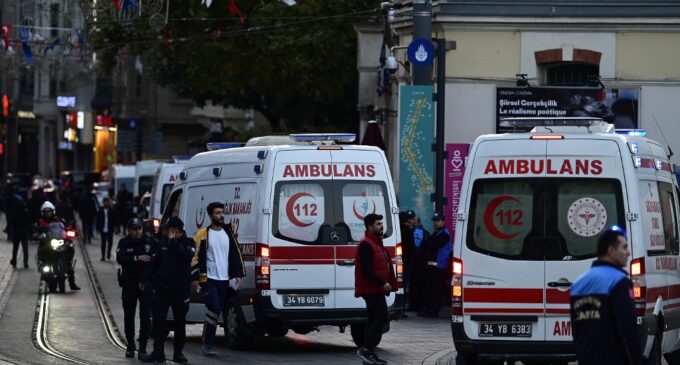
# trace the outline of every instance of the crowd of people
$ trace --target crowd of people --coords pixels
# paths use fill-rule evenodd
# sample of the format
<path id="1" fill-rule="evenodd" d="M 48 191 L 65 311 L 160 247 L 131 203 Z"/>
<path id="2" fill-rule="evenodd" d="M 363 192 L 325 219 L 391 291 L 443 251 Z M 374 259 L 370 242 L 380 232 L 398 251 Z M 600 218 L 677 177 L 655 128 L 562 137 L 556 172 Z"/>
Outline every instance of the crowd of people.
<path id="1" fill-rule="evenodd" d="M 20 194 L 21 189 L 8 181 L 3 187 L 0 198 L 0 210 L 6 215 L 6 226 L 4 230 L 8 240 L 13 243 L 13 253 L 11 261 L 12 266 L 17 267 L 19 249 L 22 249 L 24 269 L 29 267 L 28 241 L 43 214 L 41 207 L 46 201 L 54 206 L 54 214 L 64 221 L 66 225 L 77 226 L 76 214 L 80 219 L 80 229 L 83 243 L 90 244 L 96 231 L 102 236 L 102 254 L 100 259 L 104 261 L 111 258 L 111 254 L 114 232 L 126 234 L 125 224 L 134 214 L 132 193 L 126 189 L 125 184 L 121 184 L 116 194 L 110 193 L 110 197 L 104 198 L 101 205 L 93 189 L 87 189 L 85 193 L 80 195 L 66 188 L 49 184 L 36 183 L 29 189 L 27 194 Z"/>

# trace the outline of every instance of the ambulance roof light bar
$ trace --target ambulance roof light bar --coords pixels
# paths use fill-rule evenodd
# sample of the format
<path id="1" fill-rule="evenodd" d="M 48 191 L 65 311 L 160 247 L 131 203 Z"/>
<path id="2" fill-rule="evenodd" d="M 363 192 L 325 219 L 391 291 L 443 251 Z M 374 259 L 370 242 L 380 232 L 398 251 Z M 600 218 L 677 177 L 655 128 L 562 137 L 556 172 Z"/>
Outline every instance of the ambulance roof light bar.
<path id="1" fill-rule="evenodd" d="M 209 151 L 228 149 L 242 147 L 244 143 L 238 142 L 210 142 L 206 144 L 206 149 Z"/>
<path id="2" fill-rule="evenodd" d="M 353 143 L 356 139 L 356 134 L 352 133 L 309 133 L 307 134 L 290 134 L 290 139 L 296 142 L 306 142 L 312 144 L 315 142 L 331 142 L 335 143 L 339 142 L 346 143 Z"/>
<path id="3" fill-rule="evenodd" d="M 614 133 L 625 135 L 640 137 L 645 137 L 647 133 L 647 131 L 643 129 L 618 129 L 614 131 L 616 132 Z"/>

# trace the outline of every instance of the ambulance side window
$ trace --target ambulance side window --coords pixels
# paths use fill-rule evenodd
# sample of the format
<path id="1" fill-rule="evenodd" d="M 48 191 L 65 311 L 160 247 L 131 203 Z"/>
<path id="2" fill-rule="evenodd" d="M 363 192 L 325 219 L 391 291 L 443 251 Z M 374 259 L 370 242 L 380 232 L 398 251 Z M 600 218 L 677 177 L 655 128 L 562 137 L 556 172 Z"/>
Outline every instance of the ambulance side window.
<path id="1" fill-rule="evenodd" d="M 673 195 L 673 187 L 670 183 L 660 182 L 658 183 L 662 217 L 663 221 L 663 228 L 665 239 L 665 254 L 672 254 L 670 253 L 678 254 L 678 229 L 677 214 L 675 202 Z"/>
<path id="2" fill-rule="evenodd" d="M 332 203 L 327 204 L 326 194 L 329 181 L 323 182 L 303 181 L 279 182 L 275 189 L 273 227 L 273 232 L 276 237 L 293 242 L 308 244 L 316 244 L 319 237 L 321 230 L 326 222 L 328 213 L 332 208 Z"/>
<path id="3" fill-rule="evenodd" d="M 179 215 L 181 206 L 181 201 L 183 190 L 181 189 L 176 191 L 172 194 L 168 200 L 168 203 L 165 210 L 163 211 L 162 222 L 166 222 L 170 217 Z"/>

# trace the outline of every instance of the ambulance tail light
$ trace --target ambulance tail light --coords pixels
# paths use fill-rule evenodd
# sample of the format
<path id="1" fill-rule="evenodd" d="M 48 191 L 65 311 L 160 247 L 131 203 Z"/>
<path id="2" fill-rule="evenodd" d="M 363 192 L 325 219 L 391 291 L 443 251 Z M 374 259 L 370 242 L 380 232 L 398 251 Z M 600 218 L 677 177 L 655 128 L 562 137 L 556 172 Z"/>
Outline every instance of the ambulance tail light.
<path id="1" fill-rule="evenodd" d="M 633 285 L 633 297 L 635 304 L 635 308 L 636 316 L 641 317 L 645 316 L 646 306 L 646 285 L 644 277 L 645 271 L 645 263 L 644 258 L 635 258 L 630 265 L 630 274 Z"/>
<path id="2" fill-rule="evenodd" d="M 402 255 L 403 251 L 402 244 L 398 243 L 395 248 L 395 253 L 396 273 L 397 281 L 401 286 L 403 282 L 404 267 L 403 269 L 403 259 Z"/>
<path id="3" fill-rule="evenodd" d="M 257 244 L 256 248 L 255 269 L 255 275 L 256 289 L 261 290 L 270 290 L 270 249 L 268 245 L 264 244 Z"/>
<path id="4" fill-rule="evenodd" d="M 529 138 L 532 140 L 560 140 L 564 139 L 564 135 L 548 134 L 535 134 L 537 135 L 533 135 Z"/>
<path id="5" fill-rule="evenodd" d="M 452 315 L 459 316 L 463 316 L 463 300 L 462 302 L 463 294 L 462 286 L 463 282 L 463 261 L 457 258 L 453 258 L 452 265 L 452 286 L 451 284 L 452 292 Z"/>

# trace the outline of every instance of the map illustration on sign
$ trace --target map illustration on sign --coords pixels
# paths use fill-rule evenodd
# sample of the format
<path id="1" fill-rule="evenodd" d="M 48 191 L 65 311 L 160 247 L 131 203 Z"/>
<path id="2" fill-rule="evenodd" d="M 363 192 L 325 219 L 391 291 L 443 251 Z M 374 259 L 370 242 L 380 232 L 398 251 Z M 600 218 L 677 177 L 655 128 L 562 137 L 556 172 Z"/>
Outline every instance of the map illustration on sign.
<path id="1" fill-rule="evenodd" d="M 400 146 L 399 185 L 400 205 L 405 209 L 414 210 L 419 217 L 429 217 L 432 213 L 432 206 L 430 197 L 434 187 L 434 153 L 431 149 L 434 135 L 434 109 L 432 100 L 433 86 L 413 86 L 407 85 L 400 88 Z"/>

